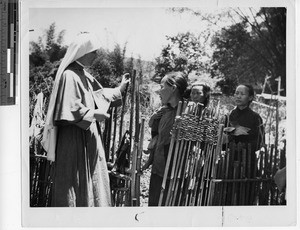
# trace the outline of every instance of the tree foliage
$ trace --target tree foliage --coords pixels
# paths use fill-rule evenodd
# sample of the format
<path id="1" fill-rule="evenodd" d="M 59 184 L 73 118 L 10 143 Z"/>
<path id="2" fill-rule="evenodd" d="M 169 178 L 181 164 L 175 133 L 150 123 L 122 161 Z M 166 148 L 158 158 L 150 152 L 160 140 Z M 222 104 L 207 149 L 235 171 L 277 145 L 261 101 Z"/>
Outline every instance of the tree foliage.
<path id="1" fill-rule="evenodd" d="M 282 87 L 285 91 L 281 94 L 285 96 L 286 76 L 286 8 L 262 8 L 256 13 L 250 9 L 250 15 L 245 14 L 242 10 L 238 9 L 233 11 L 243 20 L 227 28 L 223 28 L 213 39 L 212 44 L 215 48 L 213 55 L 212 75 L 215 76 L 221 74 L 226 80 L 219 83 L 222 89 L 228 87 L 227 83 L 237 82 L 235 84 L 244 83 L 249 83 L 261 88 L 266 76 L 271 76 L 270 81 L 270 87 L 264 90 L 265 92 L 272 93 L 276 93 L 277 89 L 277 84 L 276 79 L 281 76 L 282 82 Z"/>
<path id="2" fill-rule="evenodd" d="M 38 42 L 33 42 L 35 41 L 30 42 L 30 65 L 32 65 L 32 67 L 41 66 L 45 64 L 48 61 L 52 63 L 59 60 L 65 55 L 67 47 L 62 45 L 65 32 L 64 30 L 60 31 L 57 35 L 56 32 L 56 27 L 55 23 L 52 23 L 49 27 L 49 28 L 45 30 L 45 36 L 44 34 L 45 39 L 43 41 L 43 37 L 38 37 Z"/>
<path id="3" fill-rule="evenodd" d="M 186 33 L 180 33 L 175 36 L 165 36 L 169 43 L 162 49 L 160 56 L 156 58 L 156 66 L 155 70 L 156 76 L 156 80 L 158 81 L 167 73 L 173 71 L 181 71 L 187 76 L 193 71 L 202 72 L 205 68 L 205 63 L 202 57 L 206 55 L 203 50 L 203 45 L 200 40 L 200 38 L 190 32 Z"/>
<path id="4" fill-rule="evenodd" d="M 30 117 L 31 119 L 34 105 L 35 97 L 39 92 L 43 92 L 45 100 L 45 110 L 47 109 L 48 101 L 52 90 L 53 82 L 55 78 L 57 70 L 64 55 L 68 47 L 63 45 L 64 31 L 56 33 L 56 28 L 54 22 L 44 32 L 43 36 L 39 37 L 37 42 L 32 41 L 30 44 L 30 77 L 29 81 L 30 87 L 29 94 L 30 92 Z M 132 57 L 128 58 L 126 56 L 126 44 L 122 47 L 117 43 L 112 51 L 101 48 L 97 51 L 97 56 L 92 65 L 88 70 L 100 83 L 104 87 L 116 87 L 119 83 L 123 74 L 127 72 L 132 74 L 134 69 L 136 69 L 138 75 L 142 77 L 145 84 L 150 81 L 149 77 L 153 71 L 151 63 L 142 61 L 140 56 L 137 60 Z M 142 98 L 141 103 L 147 102 L 150 94 L 149 92 L 149 88 L 141 87 L 140 91 Z M 149 74 L 144 78 L 143 79 L 144 74 Z"/>
<path id="5" fill-rule="evenodd" d="M 221 78 L 218 84 L 221 88 L 223 92 L 229 92 L 229 89 L 235 88 L 238 83 L 250 83 L 257 89 L 262 90 L 266 76 L 270 76 L 268 83 L 269 87 L 265 89 L 265 92 L 272 93 L 277 93 L 277 83 L 276 79 L 281 76 L 281 84 L 283 91 L 280 95 L 285 95 L 286 81 L 286 8 L 279 8 L 271 7 L 269 8 L 261 8 L 257 9 L 251 8 L 233 8 L 223 9 L 213 13 L 205 13 L 204 11 L 187 8 L 170 8 L 171 12 L 180 14 L 185 13 L 191 14 L 200 19 L 201 23 L 206 22 L 205 30 L 198 36 L 211 43 L 205 45 L 210 46 L 213 51 L 212 55 L 208 56 L 210 63 L 202 63 L 203 68 L 213 77 Z M 169 66 L 167 61 L 164 65 Z M 203 53 L 202 57 L 207 56 Z"/>

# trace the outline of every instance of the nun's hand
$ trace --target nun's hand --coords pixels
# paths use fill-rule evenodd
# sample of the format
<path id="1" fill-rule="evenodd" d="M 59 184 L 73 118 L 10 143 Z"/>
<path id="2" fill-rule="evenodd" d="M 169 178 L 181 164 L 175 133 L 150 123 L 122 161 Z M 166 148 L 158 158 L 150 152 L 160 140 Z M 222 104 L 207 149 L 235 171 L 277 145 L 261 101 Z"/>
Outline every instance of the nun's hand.
<path id="1" fill-rule="evenodd" d="M 129 85 L 130 80 L 130 76 L 129 73 L 125 73 L 122 77 L 122 80 L 120 84 L 120 90 L 122 94 L 125 90 L 128 83 Z"/>

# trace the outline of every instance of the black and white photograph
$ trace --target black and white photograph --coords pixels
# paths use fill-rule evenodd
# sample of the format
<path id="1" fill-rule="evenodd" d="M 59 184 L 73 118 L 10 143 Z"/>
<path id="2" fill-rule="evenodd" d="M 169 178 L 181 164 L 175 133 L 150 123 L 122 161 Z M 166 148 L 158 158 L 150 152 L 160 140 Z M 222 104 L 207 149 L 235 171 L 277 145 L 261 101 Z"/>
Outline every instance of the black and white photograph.
<path id="1" fill-rule="evenodd" d="M 296 224 L 297 215 L 296 184 L 296 140 L 295 117 L 296 95 L 295 52 L 295 5 L 287 1 L 282 3 L 264 4 L 260 1 L 247 4 L 216 5 L 195 1 L 185 4 L 170 2 L 154 3 L 146 0 L 144 4 L 131 1 L 109 3 L 88 1 L 84 4 L 79 1 L 24 1 L 21 5 L 21 41 L 20 94 L 22 135 L 21 142 L 22 226 L 27 227 L 217 227 L 225 226 L 264 227 L 292 226 Z"/>

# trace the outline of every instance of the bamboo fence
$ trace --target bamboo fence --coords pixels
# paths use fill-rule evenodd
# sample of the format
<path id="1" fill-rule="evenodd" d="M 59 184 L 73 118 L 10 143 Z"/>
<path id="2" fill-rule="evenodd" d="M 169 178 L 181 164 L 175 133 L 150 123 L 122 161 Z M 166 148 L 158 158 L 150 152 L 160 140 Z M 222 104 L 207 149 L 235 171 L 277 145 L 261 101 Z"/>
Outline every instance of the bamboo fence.
<path id="1" fill-rule="evenodd" d="M 231 143 L 228 147 L 224 147 L 222 140 L 224 124 L 220 123 L 218 108 L 212 109 L 203 109 L 198 106 L 185 109 L 186 105 L 185 103 L 182 110 L 177 111 L 180 115 L 174 125 L 172 132 L 172 137 L 162 185 L 159 206 L 201 206 L 224 205 L 273 205 L 284 204 L 284 200 L 282 196 L 279 192 L 273 180 L 273 176 L 280 167 L 283 156 L 276 151 L 273 144 L 268 150 L 266 146 L 255 154 L 251 154 L 251 146 L 245 146 L 240 143 L 236 144 Z"/>

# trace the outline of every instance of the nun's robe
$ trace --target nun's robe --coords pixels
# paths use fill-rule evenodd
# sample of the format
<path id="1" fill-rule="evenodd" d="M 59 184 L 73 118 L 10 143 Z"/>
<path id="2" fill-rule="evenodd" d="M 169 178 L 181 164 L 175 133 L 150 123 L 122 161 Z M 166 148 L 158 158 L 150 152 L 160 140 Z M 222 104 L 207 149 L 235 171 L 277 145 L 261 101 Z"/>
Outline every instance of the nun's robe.
<path id="1" fill-rule="evenodd" d="M 93 117 L 93 110 L 98 108 L 102 109 L 106 112 L 111 102 L 121 103 L 121 93 L 118 88 L 112 89 L 102 88 L 102 86 L 78 64 L 73 62 L 65 70 L 60 80 L 54 113 L 54 120 L 55 124 L 58 128 L 56 151 L 55 172 L 53 189 L 52 206 L 59 207 L 74 207 L 111 206 L 111 200 L 109 179 L 104 150 L 102 143 L 99 124 Z"/>

